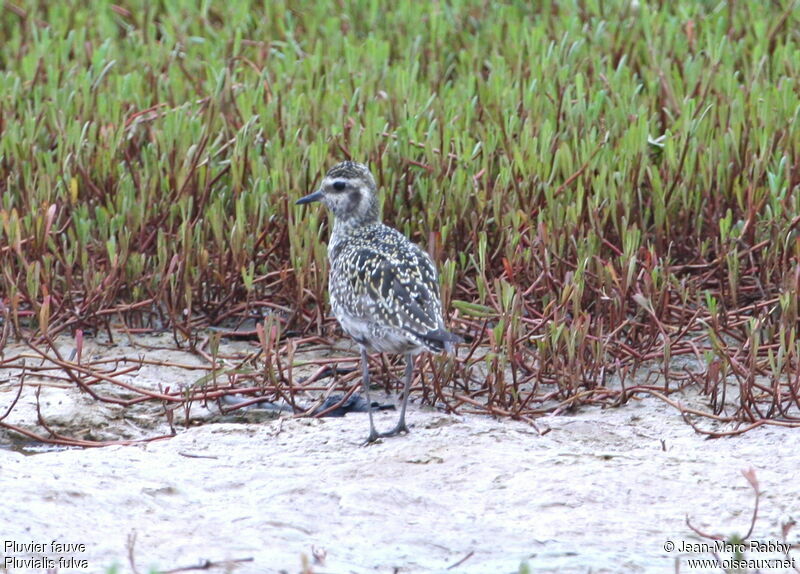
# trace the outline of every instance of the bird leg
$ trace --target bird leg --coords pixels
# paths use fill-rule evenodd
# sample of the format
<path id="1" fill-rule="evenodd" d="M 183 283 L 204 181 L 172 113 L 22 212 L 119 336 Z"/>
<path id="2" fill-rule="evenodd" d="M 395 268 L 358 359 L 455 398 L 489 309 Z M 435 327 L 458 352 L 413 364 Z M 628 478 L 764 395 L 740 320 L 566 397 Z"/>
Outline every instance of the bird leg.
<path id="1" fill-rule="evenodd" d="M 413 374 L 414 362 L 414 355 L 410 354 L 406 354 L 406 362 L 404 387 L 401 406 L 400 417 L 398 422 L 394 429 L 384 433 L 380 433 L 380 437 L 387 437 L 394 436 L 402 432 L 407 434 L 409 431 L 405 421 L 405 416 L 407 404 L 409 396 L 411 383 Z"/>
<path id="2" fill-rule="evenodd" d="M 370 425 L 370 432 L 369 436 L 364 444 L 367 445 L 372 443 L 379 439 L 382 435 L 378 433 L 374 425 L 372 409 L 372 403 L 369 394 L 369 384 L 370 386 L 368 360 L 366 348 L 362 346 L 361 351 L 362 381 L 366 401 L 368 410 Z"/>

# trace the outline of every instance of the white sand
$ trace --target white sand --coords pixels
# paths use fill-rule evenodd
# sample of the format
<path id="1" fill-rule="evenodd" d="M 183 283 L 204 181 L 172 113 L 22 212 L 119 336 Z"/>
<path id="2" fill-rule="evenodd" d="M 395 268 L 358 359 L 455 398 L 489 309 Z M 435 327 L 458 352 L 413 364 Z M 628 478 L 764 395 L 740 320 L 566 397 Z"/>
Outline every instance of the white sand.
<path id="1" fill-rule="evenodd" d="M 368 431 L 366 414 L 351 414 L 342 419 L 300 419 L 248 424 L 213 423 L 182 430 L 172 439 L 137 445 L 25 455 L 0 448 L 0 525 L 0 558 L 28 559 L 39 554 L 9 549 L 5 543 L 83 543 L 86 551 L 42 553 L 88 561 L 88 568 L 58 570 L 62 572 L 103 572 L 116 562 L 122 572 L 131 572 L 126 541 L 135 532 L 133 555 L 140 572 L 191 566 L 202 562 L 253 558 L 235 567 L 209 569 L 242 573 L 301 572 L 304 558 L 314 573 L 411 572 L 512 573 L 526 560 L 532 572 L 676 572 L 691 572 L 686 559 L 712 556 L 664 551 L 665 543 L 699 542 L 684 522 L 688 513 L 695 525 L 715 533 L 743 535 L 749 528 L 754 496 L 740 470 L 754 467 L 764 493 L 753 539 L 781 542 L 781 525 L 800 515 L 800 430 L 764 427 L 735 438 L 708 440 L 696 434 L 674 409 L 652 397 L 613 409 L 586 408 L 576 414 L 539 419 L 538 424 L 552 431 L 542 436 L 526 424 L 480 416 L 449 416 L 411 405 L 409 420 L 413 432 L 367 447 L 360 446 Z M 71 390 L 43 389 L 42 410 L 49 421 L 73 428 L 117 429 L 118 436 L 141 434 L 141 419 L 125 420 L 120 409 L 98 405 Z M 0 384 L 0 415 L 13 397 L 13 384 Z M 31 417 L 31 396 L 27 392 L 13 416 Z M 388 428 L 398 415 L 390 412 L 378 414 L 381 428 Z M 166 375 L 151 367 L 130 380 Z M 799 526 L 788 533 L 789 542 L 800 542 Z M 780 557 L 757 551 L 750 558 Z M 147 434 L 163 429 L 163 415 L 160 420 Z M 790 553 L 800 568 L 800 549 Z M 17 567 L 8 572 L 44 572 Z M 779 568 L 763 572 L 795 571 Z"/>

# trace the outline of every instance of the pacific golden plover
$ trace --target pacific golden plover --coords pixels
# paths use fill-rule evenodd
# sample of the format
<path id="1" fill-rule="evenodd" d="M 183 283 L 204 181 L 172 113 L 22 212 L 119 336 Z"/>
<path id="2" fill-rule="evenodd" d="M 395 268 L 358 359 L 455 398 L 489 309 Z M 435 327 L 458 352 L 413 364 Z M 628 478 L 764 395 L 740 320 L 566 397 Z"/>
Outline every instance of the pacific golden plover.
<path id="1" fill-rule="evenodd" d="M 366 165 L 347 161 L 338 164 L 328 171 L 319 190 L 298 200 L 297 205 L 321 200 L 334 215 L 334 223 L 328 246 L 330 299 L 333 312 L 345 332 L 360 345 L 363 386 L 367 404 L 370 405 L 367 350 L 405 355 L 406 361 L 404 385 L 399 422 L 392 430 L 382 433 L 376 432 L 371 407 L 369 411 L 370 433 L 367 442 L 409 431 L 404 420 L 413 370 L 415 355 L 423 351 L 450 352 L 461 339 L 447 331 L 443 322 L 437 271 L 429 255 L 396 230 L 380 222 L 376 182 Z"/>

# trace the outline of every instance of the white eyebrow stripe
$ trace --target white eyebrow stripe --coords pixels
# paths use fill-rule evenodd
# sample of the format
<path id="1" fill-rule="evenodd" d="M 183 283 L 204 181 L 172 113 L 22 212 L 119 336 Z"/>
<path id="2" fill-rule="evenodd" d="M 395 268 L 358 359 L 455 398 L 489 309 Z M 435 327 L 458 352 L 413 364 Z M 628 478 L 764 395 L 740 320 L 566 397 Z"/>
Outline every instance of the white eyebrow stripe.
<path id="1" fill-rule="evenodd" d="M 347 185 L 356 187 L 360 185 L 361 181 L 362 180 L 354 178 L 338 177 L 329 177 L 329 176 L 324 179 L 323 183 L 323 187 L 330 185 L 336 182 L 343 182 Z"/>

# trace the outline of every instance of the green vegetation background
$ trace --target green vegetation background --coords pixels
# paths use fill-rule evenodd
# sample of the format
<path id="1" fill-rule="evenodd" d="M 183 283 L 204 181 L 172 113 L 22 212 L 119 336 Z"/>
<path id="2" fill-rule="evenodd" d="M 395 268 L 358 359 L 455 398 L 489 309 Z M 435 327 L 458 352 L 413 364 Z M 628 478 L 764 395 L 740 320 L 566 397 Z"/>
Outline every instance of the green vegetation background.
<path id="1" fill-rule="evenodd" d="M 732 335 L 774 343 L 796 358 L 800 191 L 800 9 L 795 1 L 716 1 L 412 2 L 228 2 L 53 2 L 6 3 L 0 10 L 0 296 L 8 322 L 52 331 L 103 324 L 118 311 L 130 322 L 188 329 L 268 304 L 283 310 L 283 328 L 315 332 L 325 316 L 325 212 L 293 206 L 294 200 L 312 190 L 328 166 L 347 157 L 370 163 L 384 192 L 384 218 L 432 251 L 442 270 L 444 297 L 464 332 L 479 335 L 483 321 L 491 320 L 485 337 L 513 362 L 517 347 L 536 341 L 542 362 L 561 354 L 597 365 L 635 349 L 637 359 L 670 354 L 687 325 L 705 330 L 727 316 L 739 327 Z M 720 351 L 712 335 L 707 348 Z"/>

